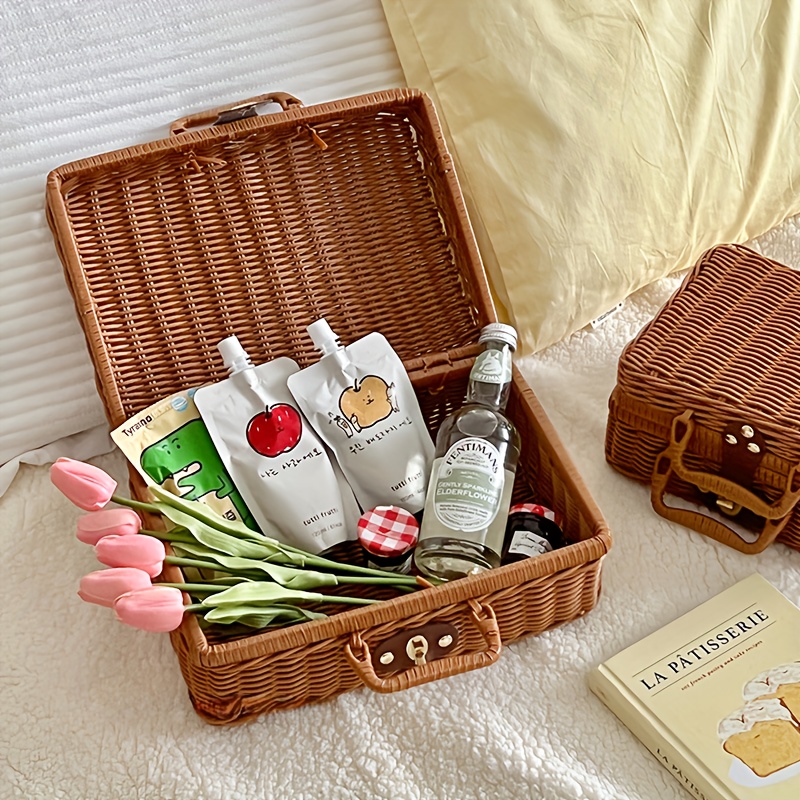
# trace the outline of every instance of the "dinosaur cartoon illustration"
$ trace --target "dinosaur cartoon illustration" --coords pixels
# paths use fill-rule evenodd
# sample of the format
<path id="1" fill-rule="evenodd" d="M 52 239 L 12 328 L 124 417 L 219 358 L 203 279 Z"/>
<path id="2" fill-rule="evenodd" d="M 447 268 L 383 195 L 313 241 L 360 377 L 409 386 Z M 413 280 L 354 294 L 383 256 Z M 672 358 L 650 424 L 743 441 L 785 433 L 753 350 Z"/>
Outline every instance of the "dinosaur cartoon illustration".
<path id="1" fill-rule="evenodd" d="M 213 492 L 221 506 L 231 504 L 246 525 L 257 531 L 257 525 L 226 471 L 203 423 L 199 418 L 185 424 L 167 436 L 147 447 L 141 454 L 141 467 L 154 481 L 174 491 L 185 499 L 195 501 Z"/>

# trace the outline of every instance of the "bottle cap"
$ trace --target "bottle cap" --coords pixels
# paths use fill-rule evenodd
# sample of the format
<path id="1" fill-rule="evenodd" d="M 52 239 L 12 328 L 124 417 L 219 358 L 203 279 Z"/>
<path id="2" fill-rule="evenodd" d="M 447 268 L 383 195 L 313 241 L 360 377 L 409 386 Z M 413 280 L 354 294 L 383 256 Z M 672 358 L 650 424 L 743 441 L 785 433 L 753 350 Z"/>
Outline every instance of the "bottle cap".
<path id="1" fill-rule="evenodd" d="M 483 328 L 478 340 L 479 344 L 489 340 L 496 340 L 508 344 L 514 350 L 516 350 L 518 338 L 515 328 L 509 325 L 501 323 L 490 323 Z"/>
<path id="2" fill-rule="evenodd" d="M 316 348 L 321 351 L 323 355 L 327 355 L 341 348 L 341 344 L 339 338 L 333 331 L 325 319 L 321 318 L 307 326 L 307 331 L 311 338 Z"/>
<path id="3" fill-rule="evenodd" d="M 560 514 L 540 504 L 526 503 L 521 503 L 512 506 L 509 510 L 509 516 L 518 513 L 529 513 L 552 521 L 561 527 L 562 519 Z"/>
<path id="4" fill-rule="evenodd" d="M 371 555 L 390 558 L 400 556 L 410 552 L 417 542 L 419 534 L 419 526 L 414 516 L 407 511 L 397 506 L 378 506 L 360 516 L 358 523 L 358 539 L 364 549 Z"/>
<path id="5" fill-rule="evenodd" d="M 249 356 L 235 335 L 232 335 L 219 342 L 217 346 L 224 363 L 230 374 L 234 374 L 252 366 Z"/>

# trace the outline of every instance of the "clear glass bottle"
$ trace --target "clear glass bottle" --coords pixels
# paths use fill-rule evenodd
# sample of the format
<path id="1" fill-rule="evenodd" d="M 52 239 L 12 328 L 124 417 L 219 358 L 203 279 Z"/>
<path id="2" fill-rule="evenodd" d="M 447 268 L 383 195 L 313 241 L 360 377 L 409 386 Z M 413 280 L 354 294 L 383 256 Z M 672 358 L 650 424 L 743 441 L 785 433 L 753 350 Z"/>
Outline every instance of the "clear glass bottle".
<path id="1" fill-rule="evenodd" d="M 425 575 L 446 580 L 452 580 L 499 566 L 517 463 L 520 451 L 520 439 L 516 427 L 504 414 L 510 391 L 512 377 L 512 355 L 518 342 L 514 327 L 494 322 L 482 330 L 479 341 L 484 346 L 471 370 L 465 405 L 445 419 L 437 433 L 435 458 L 428 488 L 419 541 L 414 557 L 417 568 Z"/>

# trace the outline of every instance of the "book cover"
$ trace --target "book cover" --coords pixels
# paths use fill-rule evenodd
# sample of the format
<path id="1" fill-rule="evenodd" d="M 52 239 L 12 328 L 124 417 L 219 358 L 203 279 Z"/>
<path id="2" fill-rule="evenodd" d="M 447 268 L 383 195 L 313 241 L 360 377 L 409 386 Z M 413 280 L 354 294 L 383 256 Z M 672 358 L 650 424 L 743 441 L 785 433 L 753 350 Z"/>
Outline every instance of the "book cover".
<path id="1" fill-rule="evenodd" d="M 700 800 L 798 800 L 800 796 L 800 609 L 759 574 L 753 574 L 606 661 L 589 674 L 589 687 L 688 791 Z"/>

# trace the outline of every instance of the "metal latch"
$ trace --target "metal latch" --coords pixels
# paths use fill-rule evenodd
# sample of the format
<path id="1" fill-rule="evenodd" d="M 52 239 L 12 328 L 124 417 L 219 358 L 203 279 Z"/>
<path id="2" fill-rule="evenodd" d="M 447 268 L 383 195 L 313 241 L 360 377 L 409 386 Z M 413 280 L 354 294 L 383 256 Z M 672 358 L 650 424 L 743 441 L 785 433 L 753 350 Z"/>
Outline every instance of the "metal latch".
<path id="1" fill-rule="evenodd" d="M 416 635 L 409 640 L 406 649 L 408 656 L 414 661 L 415 665 L 420 666 L 426 663 L 426 655 L 428 651 L 428 641 L 424 636 Z"/>

